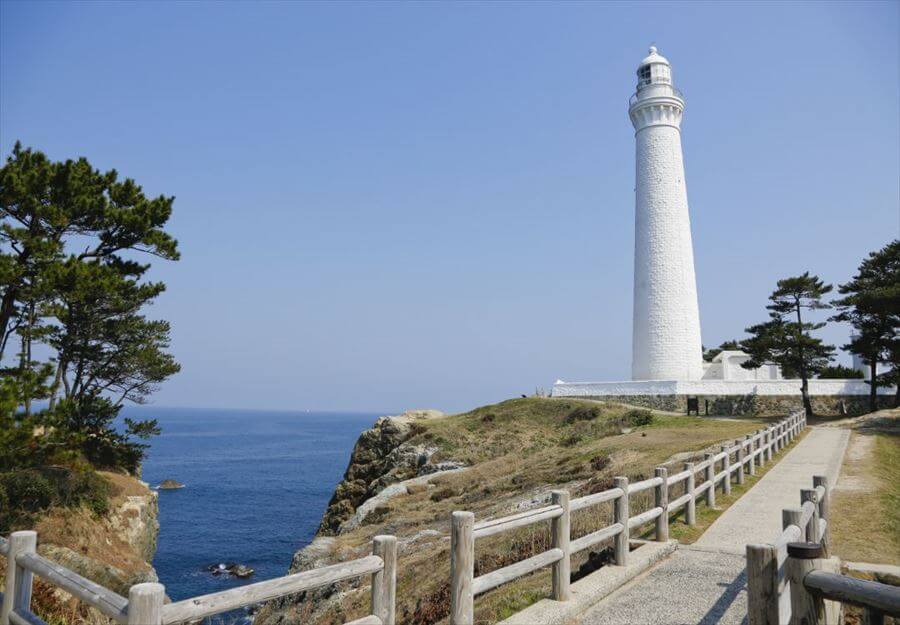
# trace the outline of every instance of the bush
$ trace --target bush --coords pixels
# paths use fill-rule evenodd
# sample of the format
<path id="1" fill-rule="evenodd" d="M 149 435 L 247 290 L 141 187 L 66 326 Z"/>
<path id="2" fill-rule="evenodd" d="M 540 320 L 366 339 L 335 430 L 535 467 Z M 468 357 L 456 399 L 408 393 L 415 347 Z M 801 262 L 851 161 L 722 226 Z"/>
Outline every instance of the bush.
<path id="1" fill-rule="evenodd" d="M 580 421 L 589 421 L 602 416 L 603 412 L 599 406 L 576 406 L 565 418 L 565 422 L 570 424 Z"/>
<path id="2" fill-rule="evenodd" d="M 818 376 L 821 379 L 864 379 L 864 373 L 854 368 L 839 365 L 823 367 Z"/>
<path id="3" fill-rule="evenodd" d="M 109 501 L 111 494 L 110 483 L 94 471 L 84 468 L 77 468 L 65 472 L 57 484 L 57 493 L 59 500 L 59 504 L 68 507 L 75 507 L 83 505 L 90 509 L 95 515 L 103 515 L 109 512 Z"/>
<path id="4" fill-rule="evenodd" d="M 51 484 L 39 471 L 28 469 L 0 474 L 0 484 L 4 489 L 10 504 L 10 509 L 27 513 L 34 513 L 48 508 L 53 502 L 55 493 Z"/>
<path id="5" fill-rule="evenodd" d="M 628 426 L 633 427 L 639 427 L 652 424 L 654 418 L 651 411 L 644 409 L 635 409 L 628 412 L 625 417 L 625 420 Z"/>

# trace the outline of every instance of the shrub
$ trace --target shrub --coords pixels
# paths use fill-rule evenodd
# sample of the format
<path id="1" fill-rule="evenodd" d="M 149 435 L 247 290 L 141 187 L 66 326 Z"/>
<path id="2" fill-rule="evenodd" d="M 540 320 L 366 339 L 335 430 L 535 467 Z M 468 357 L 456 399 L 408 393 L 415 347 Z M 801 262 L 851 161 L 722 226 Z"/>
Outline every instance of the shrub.
<path id="1" fill-rule="evenodd" d="M 863 372 L 853 368 L 840 365 L 836 365 L 832 366 L 825 366 L 820 372 L 818 376 L 821 379 L 863 379 L 864 375 Z"/>
<path id="2" fill-rule="evenodd" d="M 109 510 L 109 501 L 111 494 L 110 483 L 97 473 L 89 469 L 80 468 L 67 471 L 57 485 L 57 491 L 60 505 L 69 507 L 86 506 L 96 515 L 106 514 Z"/>
<path id="3" fill-rule="evenodd" d="M 626 415 L 625 420 L 628 426 L 633 427 L 638 427 L 652 424 L 654 418 L 651 411 L 644 409 L 635 409 L 629 411 Z"/>
<path id="4" fill-rule="evenodd" d="M 4 489 L 12 509 L 28 513 L 34 513 L 48 508 L 53 502 L 55 493 L 51 484 L 40 472 L 30 469 L 7 472 L 0 475 L 0 484 Z"/>
<path id="5" fill-rule="evenodd" d="M 580 421 L 587 421 L 595 419 L 603 414 L 598 406 L 576 406 L 565 418 L 565 423 L 574 423 Z"/>

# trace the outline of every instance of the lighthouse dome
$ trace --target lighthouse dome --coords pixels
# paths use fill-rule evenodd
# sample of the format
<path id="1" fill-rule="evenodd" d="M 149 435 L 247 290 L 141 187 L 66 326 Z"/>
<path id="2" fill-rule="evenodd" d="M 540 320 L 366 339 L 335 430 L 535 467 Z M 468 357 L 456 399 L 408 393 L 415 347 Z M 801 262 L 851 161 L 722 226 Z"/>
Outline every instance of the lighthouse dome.
<path id="1" fill-rule="evenodd" d="M 670 62 L 663 56 L 659 54 L 655 46 L 651 46 L 647 57 L 642 60 L 637 71 L 638 79 L 637 90 L 639 91 L 648 86 L 656 84 L 661 84 L 672 85 Z"/>
<path id="2" fill-rule="evenodd" d="M 640 66 L 656 63 L 660 63 L 664 64 L 669 65 L 669 61 L 663 56 L 659 54 L 657 48 L 654 46 L 650 46 L 648 56 L 644 58 L 641 62 Z"/>

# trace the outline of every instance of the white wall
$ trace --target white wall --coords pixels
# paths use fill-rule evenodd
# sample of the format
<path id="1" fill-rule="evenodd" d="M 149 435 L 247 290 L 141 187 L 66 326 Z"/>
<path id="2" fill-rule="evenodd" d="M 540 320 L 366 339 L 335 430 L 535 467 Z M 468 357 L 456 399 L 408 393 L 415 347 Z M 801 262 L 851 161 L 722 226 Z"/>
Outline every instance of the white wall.
<path id="1" fill-rule="evenodd" d="M 561 397 L 634 395 L 800 395 L 800 379 L 789 380 L 759 380 L 745 381 L 723 380 L 669 381 L 637 381 L 582 383 L 557 382 L 553 387 L 552 396 Z M 809 395 L 869 395 L 869 385 L 861 380 L 815 380 L 809 380 Z M 889 395 L 896 392 L 895 388 L 879 387 L 878 394 Z"/>

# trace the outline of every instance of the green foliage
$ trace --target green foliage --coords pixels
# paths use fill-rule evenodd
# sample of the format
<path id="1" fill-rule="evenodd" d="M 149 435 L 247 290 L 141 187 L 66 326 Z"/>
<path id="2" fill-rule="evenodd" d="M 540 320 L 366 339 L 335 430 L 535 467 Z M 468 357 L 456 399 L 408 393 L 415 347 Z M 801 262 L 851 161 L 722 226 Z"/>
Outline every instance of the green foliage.
<path id="1" fill-rule="evenodd" d="M 864 376 L 862 372 L 853 368 L 840 365 L 826 366 L 820 371 L 818 377 L 821 379 L 862 379 Z"/>
<path id="2" fill-rule="evenodd" d="M 703 359 L 708 362 L 711 362 L 717 355 L 723 351 L 737 350 L 741 349 L 740 341 L 730 340 L 722 343 L 718 348 L 706 349 L 704 347 L 703 355 Z"/>
<path id="3" fill-rule="evenodd" d="M 807 272 L 802 275 L 779 280 L 776 288 L 769 298 L 769 321 L 749 327 L 745 331 L 752 336 L 741 343 L 741 347 L 751 358 L 741 366 L 748 369 L 753 369 L 769 363 L 779 364 L 785 377 L 799 377 L 802 381 L 801 390 L 807 415 L 813 414 L 808 391 L 808 378 L 819 373 L 827 366 L 833 357 L 834 347 L 826 344 L 810 333 L 821 328 L 826 324 L 804 321 L 802 312 L 831 308 L 822 299 L 833 287 Z"/>
<path id="4" fill-rule="evenodd" d="M 843 297 L 833 302 L 838 312 L 831 320 L 849 322 L 857 334 L 843 349 L 860 356 L 871 368 L 870 409 L 877 410 L 877 386 L 897 384 L 900 380 L 900 240 L 894 240 L 882 249 L 871 253 L 860 265 L 857 273 L 848 283 L 838 286 Z M 885 363 L 891 366 L 889 373 L 880 376 L 875 375 L 878 363 Z"/>
<path id="5" fill-rule="evenodd" d="M 625 421 L 629 427 L 638 427 L 651 425 L 654 420 L 653 414 L 650 410 L 642 409 L 634 409 L 625 414 Z"/>
<path id="6" fill-rule="evenodd" d="M 139 261 L 143 255 L 177 261 L 177 241 L 164 231 L 175 198 L 161 196 L 149 199 L 132 179 L 120 180 L 117 171 L 99 172 L 84 158 L 59 163 L 17 143 L 0 173 L 0 374 L 0 470 L 17 466 L 39 466 L 50 458 L 68 460 L 80 456 L 99 466 L 136 471 L 147 447 L 141 441 L 159 431 L 156 421 L 127 422 L 124 433 L 113 427 L 124 400 L 141 404 L 162 382 L 181 369 L 168 351 L 170 328 L 167 321 L 147 319 L 141 312 L 165 289 L 163 284 L 143 280 L 150 265 Z M 37 345 L 53 354 L 45 363 L 34 358 Z M 50 407 L 33 415 L 32 402 L 47 399 Z M 10 364 L 4 362 L 14 341 L 18 348 Z"/>
<path id="7" fill-rule="evenodd" d="M 34 469 L 25 469 L 2 474 L 0 474 L 0 481 L 13 507 L 24 512 L 31 513 L 38 512 L 49 507 L 54 499 L 54 489 L 48 480 L 38 471 Z"/>
<path id="8" fill-rule="evenodd" d="M 109 501 L 112 493 L 110 483 L 84 463 L 72 467 L 52 466 L 22 469 L 0 473 L 0 516 L 0 530 L 6 531 L 13 527 L 30 525 L 38 514 L 54 506 L 72 508 L 85 507 L 97 515 L 103 515 L 109 512 Z"/>

